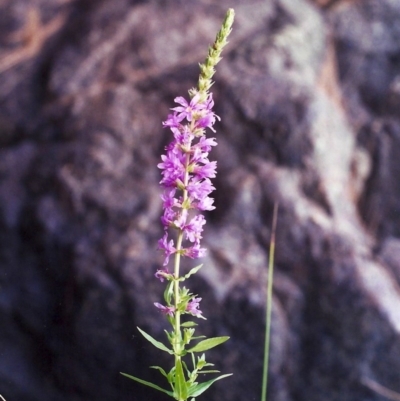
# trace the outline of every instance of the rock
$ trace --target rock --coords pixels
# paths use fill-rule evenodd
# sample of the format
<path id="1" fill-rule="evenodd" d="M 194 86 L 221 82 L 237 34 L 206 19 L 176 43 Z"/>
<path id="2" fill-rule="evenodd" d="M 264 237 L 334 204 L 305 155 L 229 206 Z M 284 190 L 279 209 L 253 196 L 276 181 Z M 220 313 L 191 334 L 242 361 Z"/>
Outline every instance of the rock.
<path id="1" fill-rule="evenodd" d="M 220 122 L 217 127 L 218 146 L 211 155 L 218 163 L 216 210 L 208 214 L 204 242 L 209 251 L 200 273 L 191 279 L 190 288 L 203 299 L 201 307 L 207 319 L 198 330 L 207 335 L 229 335 L 232 340 L 211 352 L 209 358 L 221 371 L 234 373 L 234 377 L 217 383 L 208 392 L 209 401 L 258 399 L 261 388 L 268 251 L 273 203 L 279 202 L 271 347 L 269 400 L 379 401 L 400 393 L 398 376 L 400 355 L 400 252 L 399 119 L 400 6 L 396 0 L 336 1 L 283 0 L 211 3 L 179 0 L 166 2 L 115 0 L 39 1 L 3 0 L 0 16 L 0 172 L 0 320 L 0 394 L 8 400 L 31 401 L 42 400 L 67 401 L 134 399 L 160 400 L 159 393 L 119 376 L 122 371 L 165 385 L 162 376 L 147 367 L 156 364 L 168 367 L 169 359 L 154 350 L 137 332 L 136 325 L 163 341 L 166 324 L 152 305 L 162 298 L 163 285 L 153 277 L 162 260 L 155 247 L 162 234 L 159 172 L 156 166 L 170 135 L 161 125 L 175 99 L 197 83 L 198 63 L 202 62 L 228 7 L 234 7 L 237 15 L 230 42 L 217 69 L 213 91 Z"/>

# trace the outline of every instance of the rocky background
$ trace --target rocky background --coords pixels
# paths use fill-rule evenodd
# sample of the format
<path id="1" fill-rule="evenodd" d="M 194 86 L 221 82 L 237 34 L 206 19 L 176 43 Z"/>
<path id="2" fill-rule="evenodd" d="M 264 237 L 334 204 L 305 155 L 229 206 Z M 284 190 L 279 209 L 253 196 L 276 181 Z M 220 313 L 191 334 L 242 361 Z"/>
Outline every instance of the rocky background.
<path id="1" fill-rule="evenodd" d="M 233 372 L 234 377 L 217 383 L 201 401 L 251 401 L 260 399 L 268 247 L 273 203 L 279 201 L 269 401 L 369 401 L 400 400 L 400 383 L 400 1 L 396 0 L 75 0 L 0 0 L 0 393 L 8 401 L 163 401 L 168 397 L 119 376 L 120 370 L 165 385 L 162 376 L 147 367 L 158 363 L 168 368 L 169 359 L 157 352 L 137 333 L 136 325 L 163 340 L 165 323 L 152 304 L 162 298 L 163 285 L 152 276 L 163 259 L 155 247 L 162 234 L 158 162 L 170 135 L 161 126 L 175 97 L 184 95 L 198 80 L 198 62 L 202 62 L 228 7 L 236 8 L 235 28 L 215 76 L 214 94 L 217 114 L 223 119 L 216 127 L 219 145 L 211 155 L 218 163 L 216 210 L 208 215 L 204 241 L 209 250 L 203 270 L 191 281 L 191 289 L 203 298 L 202 309 L 208 319 L 199 329 L 206 335 L 230 335 L 232 340 L 210 353 L 210 358 L 224 373 Z"/>

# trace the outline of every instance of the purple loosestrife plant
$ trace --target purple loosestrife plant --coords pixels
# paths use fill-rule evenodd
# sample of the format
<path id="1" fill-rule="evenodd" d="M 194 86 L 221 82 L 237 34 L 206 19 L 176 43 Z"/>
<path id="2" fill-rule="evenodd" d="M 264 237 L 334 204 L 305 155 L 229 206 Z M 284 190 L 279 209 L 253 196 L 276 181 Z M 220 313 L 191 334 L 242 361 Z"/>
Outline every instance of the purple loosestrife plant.
<path id="1" fill-rule="evenodd" d="M 157 348 L 170 354 L 174 359 L 173 367 L 167 373 L 162 367 L 151 366 L 160 371 L 169 383 L 171 390 L 167 390 L 147 381 L 122 373 L 127 377 L 165 393 L 179 401 L 194 400 L 215 382 L 231 375 L 224 374 L 207 381 L 197 382 L 199 374 L 220 373 L 209 368 L 212 364 L 206 362 L 204 352 L 228 340 L 228 337 L 217 337 L 201 340 L 194 345 L 190 343 L 205 336 L 194 336 L 196 323 L 191 320 L 182 321 L 181 317 L 186 316 L 205 319 L 200 308 L 201 298 L 191 292 L 185 287 L 181 287 L 181 283 L 197 272 L 203 265 L 198 265 L 182 276 L 180 272 L 181 258 L 197 259 L 205 255 L 206 249 L 201 247 L 202 232 L 206 221 L 201 212 L 214 210 L 213 199 L 209 196 L 215 189 L 210 180 L 216 176 L 216 161 L 209 161 L 209 152 L 217 143 L 215 138 L 207 138 L 205 135 L 207 128 L 215 133 L 214 124 L 219 117 L 213 112 L 214 101 L 210 89 L 216 65 L 221 59 L 220 55 L 230 33 L 234 18 L 234 9 L 229 9 L 214 43 L 210 48 L 205 63 L 200 65 L 200 74 L 198 86 L 189 91 L 190 98 L 179 97 L 175 98 L 176 107 L 171 108 L 172 112 L 162 124 L 171 131 L 174 139 L 166 148 L 158 167 L 161 171 L 163 192 L 161 197 L 163 204 L 163 213 L 161 220 L 165 233 L 157 243 L 164 256 L 163 267 L 157 270 L 154 276 L 162 282 L 166 281 L 163 304 L 157 302 L 153 304 L 165 316 L 171 326 L 171 331 L 166 331 L 168 346 L 138 328 L 142 335 Z M 174 259 L 172 272 L 168 268 L 171 258 Z M 185 355 L 189 357 L 190 364 L 184 360 Z"/>

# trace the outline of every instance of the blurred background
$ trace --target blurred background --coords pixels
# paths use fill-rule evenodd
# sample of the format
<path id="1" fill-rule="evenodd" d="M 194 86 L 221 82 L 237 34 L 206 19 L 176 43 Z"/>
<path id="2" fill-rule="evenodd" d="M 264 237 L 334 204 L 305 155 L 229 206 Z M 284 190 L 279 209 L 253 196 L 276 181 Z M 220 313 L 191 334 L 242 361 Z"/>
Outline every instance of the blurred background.
<path id="1" fill-rule="evenodd" d="M 184 96 L 198 82 L 198 63 L 203 61 L 229 6 L 236 10 L 234 29 L 217 70 L 213 92 L 220 121 L 216 124 L 218 145 L 210 156 L 218 162 L 216 210 L 208 214 L 203 241 L 208 250 L 203 269 L 188 283 L 192 291 L 202 297 L 202 310 L 207 318 L 198 331 L 208 336 L 230 335 L 231 341 L 209 352 L 209 359 L 224 373 L 232 372 L 235 376 L 216 383 L 199 401 L 254 401 L 260 399 L 268 250 L 273 203 L 279 201 L 269 394 L 269 401 L 369 401 L 400 400 L 400 383 L 400 4 L 399 0 L 0 0 L 0 394 L 8 401 L 164 401 L 168 397 L 120 376 L 121 371 L 165 385 L 162 375 L 147 367 L 158 364 L 168 369 L 171 361 L 140 337 L 136 325 L 163 341 L 166 323 L 152 303 L 161 301 L 164 287 L 153 275 L 163 262 L 156 243 L 162 235 L 158 161 L 171 135 L 161 127 L 176 96 Z"/>

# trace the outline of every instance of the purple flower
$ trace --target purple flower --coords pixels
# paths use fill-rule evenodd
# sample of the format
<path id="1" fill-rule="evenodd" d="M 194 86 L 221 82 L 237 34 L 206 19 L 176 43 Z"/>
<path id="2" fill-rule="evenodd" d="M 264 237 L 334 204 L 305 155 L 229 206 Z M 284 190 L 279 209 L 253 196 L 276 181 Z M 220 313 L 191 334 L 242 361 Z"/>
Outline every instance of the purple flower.
<path id="1" fill-rule="evenodd" d="M 209 159 L 208 158 L 208 152 L 204 152 L 199 148 L 195 148 L 193 145 L 192 149 L 192 153 L 190 159 L 190 165 L 192 165 L 198 163 L 206 164 L 210 163 Z"/>
<path id="2" fill-rule="evenodd" d="M 168 151 L 167 155 L 162 155 L 162 162 L 157 165 L 162 170 L 163 179 L 159 182 L 166 187 L 172 187 L 176 184 L 177 180 L 183 181 L 185 173 L 185 167 L 184 163 L 186 158 L 184 154 L 176 149 Z"/>
<path id="3" fill-rule="evenodd" d="M 171 306 L 165 306 L 159 303 L 155 302 L 154 304 L 159 310 L 165 314 L 170 316 L 172 317 L 175 311 L 175 307 Z"/>
<path id="4" fill-rule="evenodd" d="M 207 98 L 205 103 L 205 107 L 208 111 L 212 111 L 212 109 L 214 105 L 213 97 L 212 93 L 210 93 Z"/>
<path id="5" fill-rule="evenodd" d="M 167 188 L 161 196 L 161 198 L 163 202 L 163 208 L 166 209 L 172 208 L 174 206 L 178 206 L 179 204 L 179 202 L 174 197 L 176 192 L 176 188 Z"/>
<path id="6" fill-rule="evenodd" d="M 214 161 L 203 165 L 204 166 L 197 165 L 194 167 L 193 172 L 195 174 L 200 178 L 202 179 L 207 178 L 215 178 L 216 176 L 216 171 L 217 163 L 218 162 Z"/>
<path id="7" fill-rule="evenodd" d="M 165 233 L 158 243 L 160 248 L 164 253 L 165 259 L 163 265 L 167 266 L 170 256 L 176 253 L 194 259 L 205 255 L 206 249 L 199 247 L 202 236 L 203 227 L 206 221 L 203 215 L 197 215 L 189 219 L 189 210 L 202 211 L 216 209 L 213 205 L 214 200 L 208 196 L 215 188 L 209 179 L 216 176 L 217 162 L 209 160 L 208 156 L 211 149 L 217 145 L 215 138 L 206 138 L 204 132 L 206 128 L 212 128 L 218 118 L 212 110 L 214 103 L 211 94 L 203 101 L 199 93 L 189 101 L 182 97 L 174 98 L 178 106 L 172 108 L 173 112 L 163 123 L 163 127 L 168 127 L 172 131 L 174 139 L 165 147 L 166 153 L 161 156 L 161 161 L 158 165 L 162 175 L 160 183 L 165 189 L 161 197 L 164 212 L 161 221 L 165 229 Z M 173 240 L 168 241 L 168 228 L 176 229 L 184 235 L 184 239 L 188 244 L 182 243 L 175 245 Z M 168 270 L 158 270 L 155 276 L 161 280 L 168 278 Z"/>
<path id="8" fill-rule="evenodd" d="M 215 206 L 213 206 L 214 200 L 214 199 L 209 197 L 205 197 L 198 202 L 196 203 L 196 207 L 198 210 L 205 211 L 210 211 L 215 209 Z"/>
<path id="9" fill-rule="evenodd" d="M 215 138 L 206 138 L 205 136 L 201 136 L 198 143 L 192 146 L 194 147 L 191 148 L 200 148 L 202 152 L 208 152 L 210 151 L 212 146 L 216 146 L 217 144 Z"/>
<path id="10" fill-rule="evenodd" d="M 201 317 L 202 316 L 202 312 L 203 311 L 199 310 L 199 304 L 202 299 L 203 298 L 194 298 L 187 304 L 186 308 L 186 312 L 190 313 L 192 315 L 197 317 Z"/>
<path id="11" fill-rule="evenodd" d="M 176 247 L 175 249 L 173 240 L 168 241 L 168 233 L 165 233 L 163 237 L 158 241 L 159 249 L 160 249 L 164 250 L 165 258 L 165 260 L 163 264 L 165 266 L 168 264 L 170 255 L 171 255 L 176 252 Z"/>
<path id="12" fill-rule="evenodd" d="M 210 128 L 214 133 L 216 129 L 212 129 L 214 124 L 216 119 L 220 120 L 220 117 L 214 114 L 212 110 L 213 106 L 214 106 L 214 102 L 212 98 L 212 94 L 210 94 L 207 98 L 204 104 L 204 108 L 201 113 L 201 117 L 196 121 L 196 127 L 199 128 Z"/>
<path id="13" fill-rule="evenodd" d="M 209 113 L 199 119 L 196 123 L 196 128 L 205 128 L 207 127 L 210 128 L 214 133 L 215 131 L 216 130 L 212 127 L 215 122 L 215 116 L 216 115 Z"/>
<path id="14" fill-rule="evenodd" d="M 178 116 L 178 115 L 175 111 L 173 114 L 169 114 L 167 119 L 166 121 L 162 123 L 164 127 L 177 128 L 181 127 L 180 121 L 181 122 L 184 118 L 184 116 Z"/>
<path id="15" fill-rule="evenodd" d="M 220 120 L 220 117 L 216 115 L 212 112 L 211 111 L 207 111 L 196 123 L 196 128 L 200 128 L 201 129 L 205 128 L 209 128 L 214 132 L 216 132 L 213 126 L 216 120 L 216 119 Z"/>
<path id="16" fill-rule="evenodd" d="M 201 244 L 197 243 L 191 247 L 184 249 L 184 250 L 183 254 L 188 257 L 192 259 L 196 259 L 199 258 L 204 257 L 206 253 L 206 249 L 204 248 L 200 248 L 200 245 Z"/>
<path id="17" fill-rule="evenodd" d="M 158 269 L 155 274 L 155 277 L 159 279 L 162 282 L 164 282 L 164 279 L 168 279 L 172 278 L 172 274 L 169 272 L 168 268 L 163 268 L 165 269 Z"/>
<path id="18" fill-rule="evenodd" d="M 173 149 L 169 151 L 168 151 L 167 155 L 162 155 L 161 157 L 163 162 L 158 164 L 157 166 L 161 169 L 170 171 L 181 170 L 184 172 L 185 168 L 184 164 L 186 159 L 184 154 L 177 149 Z"/>
<path id="19" fill-rule="evenodd" d="M 190 223 L 185 226 L 183 230 L 186 235 L 186 237 L 189 241 L 193 243 L 195 242 L 199 242 L 201 238 L 202 238 L 201 233 L 203 230 L 203 225 L 207 223 L 203 215 L 198 215 L 191 219 Z"/>
<path id="20" fill-rule="evenodd" d="M 177 219 L 174 221 L 174 225 L 178 228 L 182 230 L 183 230 L 186 224 L 187 219 L 188 215 L 188 210 L 186 209 L 182 209 L 182 210 L 179 214 Z"/>
<path id="21" fill-rule="evenodd" d="M 198 103 L 200 99 L 200 95 L 198 93 L 197 95 L 193 97 L 189 103 L 182 97 L 178 97 L 174 99 L 175 102 L 181 105 L 182 106 L 175 107 L 171 109 L 177 112 L 178 112 L 177 117 L 182 119 L 186 118 L 189 122 L 192 121 L 193 114 L 205 108 L 206 107 L 203 103 Z"/>
<path id="22" fill-rule="evenodd" d="M 193 134 L 187 126 L 183 126 L 181 130 L 173 130 L 175 141 L 170 144 L 168 148 L 169 149 L 177 148 L 184 151 L 185 152 L 189 152 L 191 147 L 191 144 L 194 138 Z"/>
<path id="23" fill-rule="evenodd" d="M 176 216 L 176 212 L 171 208 L 167 208 L 164 211 L 164 215 L 161 217 L 161 221 L 164 227 L 164 229 L 166 229 L 173 224 L 174 219 L 175 221 Z"/>
<path id="24" fill-rule="evenodd" d="M 203 180 L 197 177 L 194 177 L 189 183 L 187 186 L 187 190 L 191 198 L 201 200 L 207 196 L 216 188 L 212 186 L 211 181 L 207 178 Z"/>

